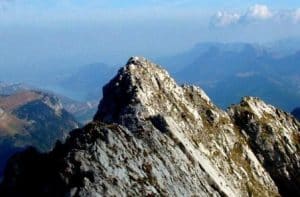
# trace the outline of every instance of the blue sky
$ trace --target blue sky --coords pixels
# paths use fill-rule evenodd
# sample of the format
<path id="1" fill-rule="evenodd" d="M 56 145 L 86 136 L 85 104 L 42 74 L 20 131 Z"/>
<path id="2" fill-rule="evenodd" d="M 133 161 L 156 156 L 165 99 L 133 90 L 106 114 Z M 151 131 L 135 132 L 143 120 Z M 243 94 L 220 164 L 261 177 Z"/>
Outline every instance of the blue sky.
<path id="1" fill-rule="evenodd" d="M 46 66 L 62 66 L 78 64 L 86 64 L 96 62 L 106 62 L 110 64 L 119 64 L 126 61 L 129 56 L 138 55 L 150 57 L 154 59 L 161 56 L 170 55 L 189 49 L 199 42 L 211 41 L 230 42 L 267 42 L 300 35 L 300 1 L 292 0 L 267 0 L 263 1 L 241 0 L 183 0 L 179 1 L 173 0 L 88 0 L 0 0 L 0 62 L 4 65 L 8 65 L 12 67 L 21 67 L 25 65 Z"/>
<path id="2" fill-rule="evenodd" d="M 208 24 L 213 16 L 220 11 L 228 13 L 240 13 L 245 12 L 255 5 L 263 5 L 273 12 L 292 12 L 300 8 L 300 1 L 292 0 L 278 0 L 274 1 L 268 0 L 262 1 L 240 0 L 153 0 L 132 0 L 128 1 L 124 0 L 92 0 L 88 1 L 80 0 L 0 0 L 0 23 L 24 23 L 29 22 L 38 23 L 39 21 L 44 24 L 47 22 L 72 22 L 70 21 L 78 22 L 86 20 L 89 21 L 107 21 L 105 22 L 133 20 L 137 21 L 140 19 L 169 19 L 180 20 L 197 18 L 199 22 L 201 21 Z"/>
<path id="3" fill-rule="evenodd" d="M 11 5 L 16 6 L 24 7 L 24 9 L 32 8 L 37 10 L 42 9 L 46 9 L 57 8 L 61 7 L 66 9 L 75 7 L 88 8 L 95 7 L 99 9 L 104 8 L 134 8 L 147 7 L 184 8 L 197 8 L 201 10 L 206 9 L 214 10 L 225 9 L 244 9 L 256 4 L 262 4 L 267 5 L 275 9 L 291 9 L 300 7 L 300 2 L 296 0 L 266 0 L 262 1 L 242 0 L 177 0 L 132 0 L 128 1 L 124 0 L 92 0 L 88 1 L 82 0 L 0 0 L 0 2 L 5 3 L 9 2 Z"/>
<path id="4" fill-rule="evenodd" d="M 271 0 L 260 1 L 238 0 L 226 0 L 228 1 L 220 0 L 183 0 L 179 1 L 173 0 L 132 0 L 128 1 L 124 0 L 93 0 L 89 1 L 83 0 L 65 0 L 61 1 L 57 0 L 19 0 L 19 4 L 29 4 L 37 6 L 53 6 L 66 3 L 76 5 L 82 6 L 91 5 L 101 5 L 105 7 L 122 8 L 146 6 L 155 6 L 159 5 L 166 6 L 184 6 L 188 7 L 193 6 L 200 6 L 204 8 L 244 8 L 254 4 L 266 4 L 275 8 L 297 8 L 300 3 L 295 0 L 275 0 L 277 1 Z M 7 0 L 16 2 L 17 0 Z"/>

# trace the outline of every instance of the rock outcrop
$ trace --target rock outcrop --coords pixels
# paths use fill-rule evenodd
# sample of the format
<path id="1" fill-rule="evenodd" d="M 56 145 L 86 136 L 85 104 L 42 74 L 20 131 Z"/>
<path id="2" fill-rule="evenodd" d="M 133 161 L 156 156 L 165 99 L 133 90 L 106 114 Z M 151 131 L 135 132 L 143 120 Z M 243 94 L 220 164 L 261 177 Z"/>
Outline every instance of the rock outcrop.
<path id="1" fill-rule="evenodd" d="M 178 86 L 165 70 L 143 58 L 133 57 L 103 89 L 103 97 L 93 122 L 82 128 L 74 131 L 64 144 L 58 144 L 54 150 L 47 154 L 40 154 L 31 149 L 12 158 L 6 172 L 4 181 L 0 188 L 0 196 L 154 196 L 275 196 L 286 195 L 289 189 L 298 192 L 295 186 L 299 185 L 297 171 L 299 146 L 298 137 L 299 123 L 289 115 L 261 102 L 250 104 L 255 119 L 249 119 L 243 104 L 234 106 L 227 112 L 223 111 L 213 104 L 207 95 L 200 88 L 193 86 Z M 260 122 L 264 118 L 272 123 L 267 127 L 266 131 L 274 134 L 260 134 L 261 130 L 255 128 L 252 132 L 252 122 L 256 119 L 258 127 L 265 129 L 265 125 Z M 282 137 L 277 134 L 277 129 L 283 125 Z M 262 140 L 259 136 L 270 137 L 267 141 Z M 276 164 L 285 165 L 281 169 L 277 168 Z M 289 142 L 284 144 L 285 134 Z M 280 147 L 271 143 L 280 143 Z M 256 99 L 248 98 L 249 102 Z M 290 187 L 285 186 L 290 182 Z"/>
<path id="2" fill-rule="evenodd" d="M 252 150 L 276 183 L 284 196 L 299 196 L 300 194 L 300 123 L 293 117 L 291 115 L 263 102 L 263 101 L 257 98 L 245 97 L 239 105 L 232 106 L 228 113 L 232 116 L 235 123 L 244 135 Z"/>

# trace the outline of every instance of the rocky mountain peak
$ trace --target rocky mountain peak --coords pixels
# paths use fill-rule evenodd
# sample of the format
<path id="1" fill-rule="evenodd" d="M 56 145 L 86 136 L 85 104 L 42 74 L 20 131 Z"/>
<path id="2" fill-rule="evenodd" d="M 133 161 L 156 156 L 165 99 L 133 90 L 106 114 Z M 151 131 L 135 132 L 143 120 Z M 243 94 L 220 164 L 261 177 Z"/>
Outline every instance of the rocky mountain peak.
<path id="1" fill-rule="evenodd" d="M 163 68 L 143 58 L 133 57 L 128 62 L 108 84 L 103 89 L 103 98 L 99 105 L 99 109 L 94 120 L 110 123 L 116 123 L 124 126 L 133 132 L 138 132 L 138 135 L 148 141 L 152 141 L 158 138 L 156 132 L 167 136 L 181 146 L 182 150 L 190 162 L 199 164 L 207 174 L 220 192 L 230 196 L 243 193 L 248 190 L 254 193 L 261 191 L 266 195 L 276 194 L 277 189 L 273 184 L 271 179 L 264 170 L 249 148 L 239 132 L 235 130 L 229 115 L 215 106 L 203 90 L 198 87 L 185 85 L 181 86 L 177 84 Z M 241 189 L 241 185 L 240 178 L 237 174 L 245 173 L 253 182 L 245 188 Z M 241 169 L 246 169 L 250 166 L 259 172 L 259 176 L 253 174 L 249 171 L 247 172 Z M 243 163 L 238 162 L 237 157 L 251 158 L 247 162 Z M 230 175 L 230 172 L 231 167 L 235 169 L 236 175 Z M 152 142 L 152 148 L 159 148 L 161 146 Z M 223 161 L 225 160 L 229 161 L 229 163 Z"/>
<path id="2" fill-rule="evenodd" d="M 99 110 L 95 118 L 96 119 L 101 120 L 105 122 L 109 122 L 114 120 L 116 123 L 121 121 L 114 119 L 119 116 L 123 114 L 134 113 L 129 109 L 133 106 L 141 105 L 145 107 L 145 103 L 150 101 L 149 96 L 153 97 L 153 94 L 163 89 L 166 90 L 168 85 L 168 89 L 176 87 L 175 81 L 171 79 L 167 72 L 158 66 L 154 64 L 143 58 L 137 57 L 130 58 L 125 66 L 119 70 L 118 74 L 103 88 L 103 98 L 99 106 Z M 141 111 L 144 109 L 138 109 Z"/>
<path id="3" fill-rule="evenodd" d="M 62 114 L 63 109 L 64 109 L 62 104 L 58 97 L 57 97 L 54 95 L 50 95 L 47 93 L 42 93 L 42 96 L 41 101 L 45 104 L 50 108 L 54 110 L 55 114 L 59 116 Z"/>
<path id="4" fill-rule="evenodd" d="M 141 57 L 131 57 L 127 63 L 103 89 L 103 96 L 93 122 L 80 129 L 73 131 L 65 144 L 58 144 L 54 150 L 47 154 L 39 154 L 31 150 L 16 156 L 11 161 L 11 167 L 7 169 L 4 181 L 0 188 L 0 196 L 17 196 L 25 193 L 29 196 L 134 196 L 142 194 L 146 196 L 257 196 L 274 196 L 298 194 L 299 177 L 297 169 L 299 169 L 299 123 L 288 114 L 269 105 L 257 98 L 251 97 L 244 97 L 240 104 L 234 105 L 226 112 L 214 105 L 206 94 L 198 87 L 185 85 L 181 86 L 176 83 L 163 68 Z M 23 180 L 33 180 L 33 185 Z"/>
<path id="5" fill-rule="evenodd" d="M 213 105 L 207 95 L 200 88 L 193 86 L 181 86 L 177 85 L 174 79 L 170 77 L 170 76 L 166 70 L 142 57 L 131 57 L 125 66 L 119 70 L 118 74 L 103 88 L 103 98 L 99 105 L 99 109 L 94 119 L 106 122 L 113 122 L 123 124 L 125 125 L 133 119 L 137 118 L 144 119 L 160 114 L 166 116 L 175 115 L 179 115 L 179 111 L 184 111 L 195 116 L 196 119 L 199 118 L 199 114 L 193 110 L 191 106 L 186 106 L 189 104 L 189 100 L 197 100 L 208 105 Z M 181 109 L 184 105 L 188 109 Z"/>

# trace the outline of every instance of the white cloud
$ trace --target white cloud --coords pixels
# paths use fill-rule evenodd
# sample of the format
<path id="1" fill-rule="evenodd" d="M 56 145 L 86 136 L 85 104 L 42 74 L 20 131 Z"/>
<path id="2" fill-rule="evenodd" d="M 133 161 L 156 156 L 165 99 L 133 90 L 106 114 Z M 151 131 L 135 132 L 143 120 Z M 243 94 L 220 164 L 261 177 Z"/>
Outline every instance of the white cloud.
<path id="1" fill-rule="evenodd" d="M 283 10 L 278 11 L 273 13 L 273 20 L 278 23 L 287 23 L 296 24 L 300 24 L 300 8 L 297 9 Z"/>
<path id="2" fill-rule="evenodd" d="M 222 27 L 238 23 L 241 17 L 242 16 L 237 13 L 232 13 L 219 11 L 214 17 L 212 22 L 213 24 L 213 25 L 217 26 Z"/>
<path id="3" fill-rule="evenodd" d="M 298 10 L 295 10 L 293 14 L 292 13 L 293 21 L 293 22 L 298 23 L 300 22 L 300 8 L 296 9 Z"/>
<path id="4" fill-rule="evenodd" d="M 231 12 L 225 11 L 221 12 L 217 12 L 217 14 L 213 16 L 211 21 L 214 26 L 219 27 L 225 27 L 230 25 L 239 24 L 246 24 L 254 22 L 266 21 L 267 20 L 276 19 L 280 18 L 282 13 L 280 12 L 274 12 L 266 5 L 258 4 L 252 5 L 254 6 L 249 7 L 247 11 L 238 13 L 239 12 Z M 299 22 L 300 20 L 300 9 L 299 11 Z"/>
<path id="5" fill-rule="evenodd" d="M 250 19 L 254 19 L 263 20 L 271 18 L 273 15 L 269 8 L 267 7 L 269 6 L 257 4 L 253 6 L 249 8 L 249 9 L 245 16 Z"/>

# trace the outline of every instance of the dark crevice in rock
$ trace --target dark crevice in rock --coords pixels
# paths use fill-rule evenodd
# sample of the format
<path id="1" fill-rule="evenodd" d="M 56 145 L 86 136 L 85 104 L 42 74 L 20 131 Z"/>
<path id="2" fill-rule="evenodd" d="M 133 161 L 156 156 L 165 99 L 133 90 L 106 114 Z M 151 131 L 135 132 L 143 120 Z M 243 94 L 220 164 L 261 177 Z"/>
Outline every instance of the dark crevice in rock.
<path id="1" fill-rule="evenodd" d="M 165 116 L 163 116 L 159 114 L 159 115 L 154 116 L 150 117 L 151 122 L 154 126 L 156 128 L 163 133 L 167 133 L 169 132 L 169 128 L 167 127 L 169 127 L 164 117 Z"/>

